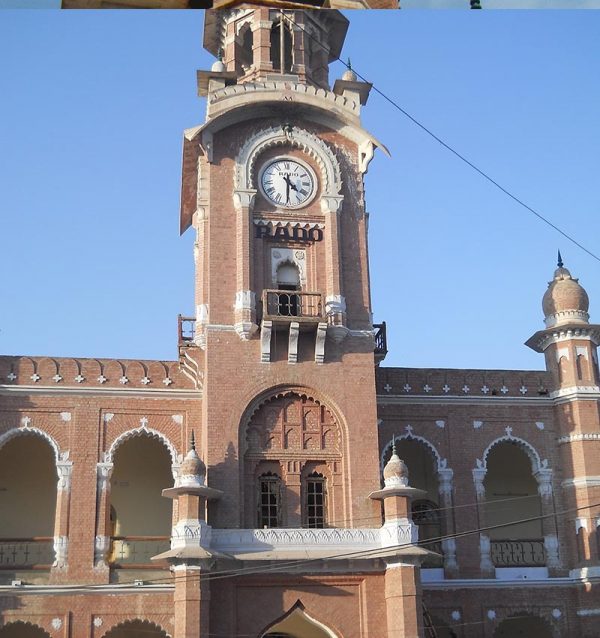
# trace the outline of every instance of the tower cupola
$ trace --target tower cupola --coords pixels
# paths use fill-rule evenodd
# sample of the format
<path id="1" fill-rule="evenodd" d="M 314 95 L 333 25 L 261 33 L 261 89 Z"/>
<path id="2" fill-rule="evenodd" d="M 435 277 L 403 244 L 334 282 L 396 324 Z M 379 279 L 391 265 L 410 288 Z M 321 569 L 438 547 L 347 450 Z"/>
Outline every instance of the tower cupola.
<path id="1" fill-rule="evenodd" d="M 549 284 L 542 301 L 546 327 L 550 328 L 570 323 L 589 324 L 589 299 L 586 291 L 564 266 L 559 251 L 557 268 L 554 273 L 554 278 Z"/>
<path id="2" fill-rule="evenodd" d="M 206 11 L 204 38 L 204 47 L 215 56 L 222 54 L 223 71 L 234 74 L 237 83 L 273 81 L 280 80 L 282 76 L 294 83 L 307 84 L 329 89 L 328 65 L 339 57 L 348 26 L 348 20 L 336 10 L 320 11 L 310 11 L 287 10 L 256 6 L 241 8 Z"/>

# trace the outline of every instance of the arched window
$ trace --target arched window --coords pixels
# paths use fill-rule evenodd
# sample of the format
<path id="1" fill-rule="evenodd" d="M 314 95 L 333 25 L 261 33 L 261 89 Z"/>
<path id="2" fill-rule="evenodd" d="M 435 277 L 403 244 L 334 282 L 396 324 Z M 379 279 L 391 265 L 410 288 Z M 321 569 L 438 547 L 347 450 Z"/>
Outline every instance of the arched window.
<path id="1" fill-rule="evenodd" d="M 304 483 L 304 526 L 310 528 L 323 528 L 326 524 L 326 480 L 322 474 L 315 471 L 307 476 Z"/>
<path id="2" fill-rule="evenodd" d="M 57 476 L 54 453 L 47 441 L 37 435 L 26 433 L 15 436 L 0 447 L 0 563 L 5 567 L 26 568 L 35 566 L 49 569 L 54 560 L 53 542 L 57 493 Z"/>
<path id="3" fill-rule="evenodd" d="M 292 52 L 292 34 L 290 30 L 289 25 L 284 22 L 283 27 L 283 34 L 282 29 L 281 21 L 274 23 L 271 29 L 270 43 L 271 45 L 271 61 L 273 65 L 273 70 L 283 73 L 290 73 L 292 70 L 293 59 Z"/>
<path id="4" fill-rule="evenodd" d="M 136 565 L 149 565 L 151 557 L 168 549 L 172 523 L 172 502 L 162 496 L 162 489 L 172 486 L 171 457 L 163 443 L 148 435 L 142 434 L 124 441 L 117 449 L 114 456 L 114 469 L 111 482 L 110 507 L 111 550 L 109 556 L 109 561 L 115 567 L 130 568 Z"/>
<path id="5" fill-rule="evenodd" d="M 236 42 L 237 54 L 236 58 L 239 65 L 238 72 L 245 73 L 253 66 L 253 33 L 250 24 L 246 24 L 241 28 Z"/>
<path id="6" fill-rule="evenodd" d="M 296 265 L 289 262 L 283 262 L 277 269 L 277 278 L 276 285 L 278 290 L 286 292 L 278 294 L 278 314 L 281 316 L 298 316 L 300 309 L 300 300 L 299 295 L 293 294 L 289 294 L 289 291 L 300 291 L 300 277 L 298 269 Z"/>
<path id="7" fill-rule="evenodd" d="M 500 442 L 491 449 L 487 461 L 487 472 L 484 480 L 486 525 L 493 527 L 489 531 L 491 546 L 492 561 L 496 567 L 532 567 L 545 565 L 544 534 L 541 516 L 542 512 L 541 498 L 538 491 L 538 484 L 533 474 L 531 459 L 518 443 L 510 440 Z M 509 524 L 521 520 L 526 522 Z"/>
<path id="8" fill-rule="evenodd" d="M 260 475 L 258 481 L 258 513 L 257 528 L 272 528 L 279 527 L 281 523 L 280 519 L 281 515 L 281 480 L 279 476 L 271 472 L 267 472 Z"/>

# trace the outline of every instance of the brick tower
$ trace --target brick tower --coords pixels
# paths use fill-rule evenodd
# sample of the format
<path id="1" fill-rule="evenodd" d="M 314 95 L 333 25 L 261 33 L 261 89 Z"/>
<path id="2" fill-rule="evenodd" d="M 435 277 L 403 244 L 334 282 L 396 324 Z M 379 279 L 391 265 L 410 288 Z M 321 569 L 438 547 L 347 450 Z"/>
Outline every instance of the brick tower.
<path id="1" fill-rule="evenodd" d="M 547 371 L 551 374 L 552 384 L 550 396 L 553 400 L 558 433 L 558 444 L 563 472 L 562 488 L 565 506 L 569 511 L 564 519 L 563 537 L 569 541 L 568 553 L 571 577 L 584 578 L 600 575 L 597 537 L 600 526 L 600 482 L 600 416 L 598 398 L 600 377 L 598 369 L 597 347 L 600 340 L 600 324 L 590 324 L 588 312 L 589 302 L 586 291 L 564 266 L 559 252 L 558 266 L 543 298 L 546 329 L 536 333 L 527 343 L 532 349 L 545 354 Z"/>
<path id="2" fill-rule="evenodd" d="M 202 389 L 201 453 L 207 468 L 207 484 L 223 493 L 218 502 L 209 504 L 208 521 L 212 529 L 212 549 L 250 564 L 309 558 L 311 562 L 273 576 L 266 567 L 249 587 L 239 579 L 236 595 L 226 579 L 211 587 L 211 599 L 236 599 L 236 613 L 222 605 L 211 609 L 211 629 L 265 635 L 303 626 L 321 626 L 327 617 L 337 629 L 323 629 L 322 635 L 360 636 L 367 632 L 367 620 L 358 603 L 359 590 L 374 578 L 371 596 L 394 605 L 389 627 L 394 636 L 417 636 L 421 630 L 417 558 L 426 552 L 410 544 L 415 530 L 405 512 L 382 525 L 381 503 L 367 497 L 380 486 L 375 385 L 375 347 L 368 274 L 367 233 L 363 178 L 378 142 L 360 126 L 360 112 L 372 88 L 349 71 L 330 88 L 328 66 L 339 55 L 349 23 L 338 11 L 285 11 L 255 7 L 206 13 L 204 47 L 219 58 L 210 71 L 198 72 L 198 93 L 208 99 L 205 124 L 185 131 L 180 230 L 195 229 L 196 307 L 194 338 L 181 348 L 181 363 Z M 312 560 L 371 548 L 374 553 L 351 562 L 343 558 L 325 562 Z M 334 592 L 347 586 L 352 594 L 346 598 Z"/>

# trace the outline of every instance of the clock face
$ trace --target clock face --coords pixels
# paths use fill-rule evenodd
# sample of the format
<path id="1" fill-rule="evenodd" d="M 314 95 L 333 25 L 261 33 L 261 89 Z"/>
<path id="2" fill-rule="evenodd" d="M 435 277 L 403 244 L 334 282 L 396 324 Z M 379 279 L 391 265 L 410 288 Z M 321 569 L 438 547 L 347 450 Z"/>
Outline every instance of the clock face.
<path id="1" fill-rule="evenodd" d="M 309 203 L 316 191 L 316 181 L 313 171 L 307 166 L 291 158 L 280 158 L 270 162 L 264 166 L 260 175 L 260 183 L 261 189 L 266 198 L 277 206 L 284 208 L 298 208 Z"/>

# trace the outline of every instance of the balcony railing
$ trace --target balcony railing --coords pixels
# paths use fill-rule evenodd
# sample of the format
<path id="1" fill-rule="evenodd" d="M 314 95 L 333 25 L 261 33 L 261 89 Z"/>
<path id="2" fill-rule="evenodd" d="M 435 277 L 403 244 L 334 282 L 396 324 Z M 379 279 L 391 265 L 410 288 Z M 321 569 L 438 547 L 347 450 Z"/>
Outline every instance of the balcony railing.
<path id="1" fill-rule="evenodd" d="M 112 568 L 139 569 L 144 569 L 160 567 L 160 563 L 152 562 L 150 558 L 165 551 L 170 548 L 170 537 L 166 536 L 115 536 L 111 538 L 111 545 L 108 561 Z"/>
<path id="2" fill-rule="evenodd" d="M 382 322 L 381 324 L 374 324 L 373 327 L 375 332 L 374 333 L 375 348 L 374 350 L 376 359 L 378 363 L 382 361 L 388 353 L 387 346 L 386 323 Z"/>
<path id="3" fill-rule="evenodd" d="M 494 566 L 499 567 L 538 567 L 546 565 L 546 558 L 544 545 L 544 541 L 540 539 L 508 540 L 491 540 L 491 556 Z"/>
<path id="4" fill-rule="evenodd" d="M 321 293 L 309 292 L 272 290 L 263 290 L 263 318 L 270 320 L 277 320 L 281 319 L 299 321 L 316 321 L 325 319 Z"/>
<path id="5" fill-rule="evenodd" d="M 49 569 L 54 561 L 55 557 L 53 542 L 53 537 L 32 537 L 30 538 L 6 538 L 0 539 L 0 569 L 6 570 L 21 569 Z"/>
<path id="6" fill-rule="evenodd" d="M 180 346 L 193 344 L 195 335 L 195 318 L 178 315 L 178 341 Z"/>

